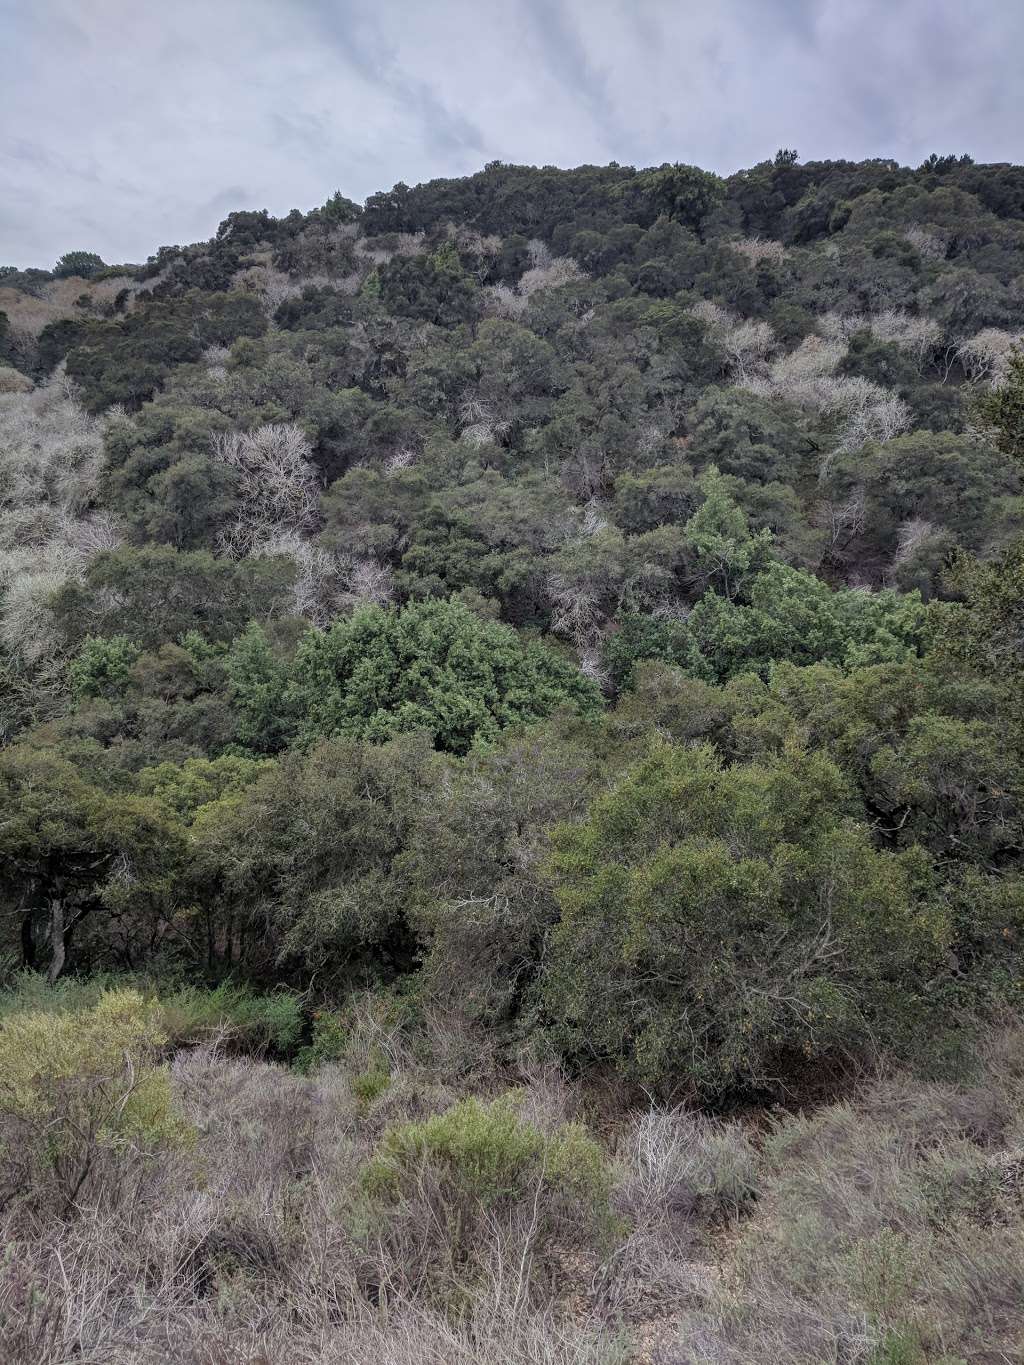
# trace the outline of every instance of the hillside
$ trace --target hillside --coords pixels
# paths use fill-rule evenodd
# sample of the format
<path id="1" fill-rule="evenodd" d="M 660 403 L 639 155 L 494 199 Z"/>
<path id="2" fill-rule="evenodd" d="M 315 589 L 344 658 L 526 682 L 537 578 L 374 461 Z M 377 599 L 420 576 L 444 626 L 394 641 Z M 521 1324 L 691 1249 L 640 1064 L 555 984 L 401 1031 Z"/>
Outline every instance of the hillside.
<path id="1" fill-rule="evenodd" d="M 1024 911 L 1024 168 L 936 156 L 914 170 L 889 161 L 805 163 L 786 151 L 727 180 L 691 166 L 536 168 L 508 165 L 298 213 L 232 212 L 209 242 L 160 248 L 145 264 L 111 264 L 76 249 L 49 270 L 0 269 L 0 911 L 0 1219 L 15 1256 L 0 1266 L 0 1357 L 20 1365 L 65 1361 L 640 1362 L 1006 1362 L 1024 1357 L 1022 947 Z"/>

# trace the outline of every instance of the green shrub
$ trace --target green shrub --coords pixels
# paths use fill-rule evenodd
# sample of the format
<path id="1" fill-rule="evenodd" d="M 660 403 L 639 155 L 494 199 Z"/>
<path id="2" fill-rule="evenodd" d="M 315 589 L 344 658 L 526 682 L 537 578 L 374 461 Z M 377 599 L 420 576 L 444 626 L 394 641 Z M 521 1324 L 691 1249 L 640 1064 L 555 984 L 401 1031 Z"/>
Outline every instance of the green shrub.
<path id="1" fill-rule="evenodd" d="M 303 997 L 283 990 L 263 996 L 244 985 L 225 981 L 215 987 L 166 985 L 148 978 L 98 974 L 87 979 L 68 977 L 51 986 L 36 973 L 21 973 L 8 991 L 0 993 L 0 1025 L 6 1017 L 30 1013 L 41 1015 L 68 1015 L 94 1009 L 108 993 L 133 992 L 147 1003 L 162 1039 L 162 1050 L 217 1039 L 242 1050 L 288 1052 L 295 1047 L 302 1030 Z"/>
<path id="2" fill-rule="evenodd" d="M 161 1149 L 187 1143 L 191 1131 L 174 1110 L 169 1075 L 158 1059 L 168 1039 L 160 1024 L 159 1007 L 136 990 L 106 990 L 92 1007 L 59 1013 L 35 1010 L 8 1013 L 0 1025 L 0 1144 L 4 1176 L 21 1196 L 38 1202 L 51 1194 L 65 1213 L 78 1208 L 80 1199 L 113 1197 L 123 1182 L 124 1170 Z"/>
<path id="3" fill-rule="evenodd" d="M 391 1081 L 391 1073 L 385 1058 L 379 1053 L 372 1058 L 369 1066 L 352 1078 L 351 1087 L 357 1100 L 360 1112 L 365 1112 L 376 1099 L 385 1092 Z"/>
<path id="4" fill-rule="evenodd" d="M 314 1014 L 311 1042 L 298 1051 L 295 1061 L 295 1068 L 303 1074 L 312 1074 L 320 1064 L 339 1061 L 344 1054 L 348 1033 L 340 1015 L 327 1011 L 318 1011 Z"/>
<path id="5" fill-rule="evenodd" d="M 708 1100 L 740 1087 L 771 1086 L 884 1041 L 895 1045 L 924 1018 L 929 982 L 940 969 L 950 930 L 944 907 L 927 901 L 927 868 L 919 849 L 896 854 L 877 852 L 865 827 L 848 821 L 849 789 L 841 772 L 824 755 L 791 749 L 762 763 L 723 765 L 716 750 L 654 744 L 651 754 L 593 802 L 586 822 L 557 829 L 550 867 L 562 916 L 551 937 L 543 989 L 556 1040 L 577 1064 L 607 1061 L 666 1095 L 688 1091 Z"/>
<path id="6" fill-rule="evenodd" d="M 286 991 L 261 996 L 245 986 L 232 983 L 222 983 L 215 988 L 185 987 L 159 997 L 157 1005 L 160 1020 L 170 1041 L 179 1044 L 193 1043 L 215 1036 L 247 1050 L 289 1053 L 298 1041 L 302 1028 L 302 997 Z"/>
<path id="7" fill-rule="evenodd" d="M 549 1134 L 517 1116 L 512 1095 L 487 1104 L 471 1097 L 440 1115 L 390 1128 L 363 1174 L 367 1191 L 387 1204 L 408 1192 L 422 1166 L 429 1165 L 462 1196 L 488 1209 L 529 1196 L 537 1188 L 562 1192 L 588 1207 L 596 1219 L 605 1216 L 611 1182 L 601 1149 L 581 1124 L 566 1124 Z"/>

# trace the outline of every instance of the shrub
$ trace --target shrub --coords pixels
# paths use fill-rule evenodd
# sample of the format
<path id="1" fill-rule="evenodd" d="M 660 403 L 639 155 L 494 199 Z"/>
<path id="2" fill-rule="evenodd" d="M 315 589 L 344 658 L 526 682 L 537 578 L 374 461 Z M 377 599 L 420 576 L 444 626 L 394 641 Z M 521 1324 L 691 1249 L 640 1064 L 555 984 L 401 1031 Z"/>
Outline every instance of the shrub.
<path id="1" fill-rule="evenodd" d="M 302 1033 L 303 997 L 284 990 L 265 995 L 259 995 L 243 985 L 225 982 L 212 989 L 185 987 L 159 997 L 157 1008 L 158 1017 L 167 1037 L 177 1045 L 187 1045 L 213 1038 L 245 1051 L 290 1053 Z"/>
<path id="2" fill-rule="evenodd" d="M 313 1018 L 311 1043 L 302 1047 L 296 1055 L 295 1066 L 300 1073 L 311 1074 L 322 1064 L 339 1061 L 344 1054 L 348 1036 L 343 1020 L 338 1014 L 327 1011 L 316 1011 Z"/>
<path id="3" fill-rule="evenodd" d="M 793 1083 L 811 1068 L 864 1051 L 874 1039 L 899 1044 L 922 1012 L 951 933 L 944 908 L 928 903 L 926 862 L 918 849 L 895 855 L 875 852 L 866 829 L 847 820 L 851 797 L 840 771 L 823 756 L 790 749 L 778 758 L 726 768 L 711 747 L 683 748 L 657 743 L 645 759 L 592 805 L 587 822 L 558 829 L 550 869 L 562 914 L 548 952 L 544 997 L 560 1045 L 577 1064 L 611 1063 L 664 1094 L 690 1092 L 709 1099 L 738 1088 Z"/>
<path id="4" fill-rule="evenodd" d="M 351 1083 L 353 1093 L 357 1100 L 360 1111 L 364 1112 L 389 1086 L 391 1079 L 391 1073 L 386 1060 L 382 1055 L 377 1054 L 366 1069 L 354 1076 Z"/>
<path id="5" fill-rule="evenodd" d="M 362 1184 L 368 1198 L 368 1224 L 363 1236 L 384 1249 L 394 1280 L 407 1286 L 422 1285 L 430 1296 L 454 1303 L 483 1272 L 488 1254 L 519 1268 L 524 1295 L 556 1267 L 559 1249 L 603 1246 L 614 1228 L 609 1202 L 610 1174 L 598 1145 L 581 1125 L 569 1123 L 547 1131 L 517 1114 L 514 1094 L 489 1103 L 471 1097 L 425 1120 L 400 1123 L 387 1130 L 363 1171 Z"/>
<path id="6" fill-rule="evenodd" d="M 600 1148 L 580 1125 L 568 1124 L 549 1134 L 518 1117 L 510 1096 L 488 1104 L 469 1098 L 441 1115 L 391 1128 L 364 1174 L 368 1191 L 386 1201 L 398 1197 L 410 1175 L 414 1178 L 422 1163 L 429 1163 L 441 1170 L 459 1192 L 487 1208 L 528 1195 L 538 1184 L 571 1193 L 599 1211 L 608 1198 L 608 1178 Z"/>
<path id="7" fill-rule="evenodd" d="M 157 1060 L 166 1041 L 156 1006 L 134 990 L 105 991 L 93 1007 L 61 1014 L 34 1010 L 6 1015 L 0 1027 L 0 1126 L 7 1180 L 24 1181 L 23 1196 L 37 1202 L 50 1194 L 65 1214 L 76 1210 L 81 1199 L 107 1197 L 127 1169 L 164 1146 L 180 1144 L 187 1136 L 187 1128 L 174 1112 L 169 1077 Z M 108 1168 L 111 1157 L 121 1169 L 113 1176 Z"/>

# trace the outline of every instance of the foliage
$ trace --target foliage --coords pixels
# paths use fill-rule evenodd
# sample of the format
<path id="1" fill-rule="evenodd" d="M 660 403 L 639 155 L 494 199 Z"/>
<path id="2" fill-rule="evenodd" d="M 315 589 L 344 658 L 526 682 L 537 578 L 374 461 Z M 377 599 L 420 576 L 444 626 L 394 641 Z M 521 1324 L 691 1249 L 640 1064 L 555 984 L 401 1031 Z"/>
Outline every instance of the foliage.
<path id="1" fill-rule="evenodd" d="M 665 164 L 659 168 L 641 173 L 630 185 L 631 190 L 637 190 L 651 202 L 657 211 L 693 229 L 699 229 L 710 211 L 725 197 L 725 186 L 719 177 L 693 166 L 677 164 Z"/>
<path id="2" fill-rule="evenodd" d="M 5 271 L 0 447 L 0 912 L 4 962 L 53 976 L 148 970 L 250 990 L 288 983 L 334 1020 L 352 988 L 386 982 L 427 1022 L 441 1010 L 505 1060 L 557 1056 L 586 1076 L 612 1065 L 663 1090 L 728 1100 L 735 1090 L 798 1088 L 890 1050 L 907 1056 L 928 1028 L 940 1053 L 973 1016 L 1018 1003 L 1024 794 L 1017 543 L 1024 486 L 1014 451 L 1024 199 L 1020 169 L 936 156 L 915 169 L 881 161 L 805 161 L 788 150 L 723 180 L 693 166 L 534 168 L 493 162 L 474 176 L 392 187 L 357 207 L 340 192 L 307 213 L 230 212 L 210 241 L 160 248 L 143 267 L 108 268 L 70 252 L 56 271 Z M 217 1030 L 283 1055 L 299 1015 L 290 996 L 246 1022 L 243 998 L 178 1002 L 182 1029 L 198 1042 Z M 808 966 L 826 903 L 839 958 Z M 393 1082 L 362 1104 L 361 1123 L 396 1102 Z M 630 840 L 601 823 L 637 799 Z M 373 1092 L 385 1070 L 366 1047 L 357 1072 Z M 326 1024 L 307 1043 L 312 1057 L 335 1047 Z M 657 819 L 639 797 L 645 782 L 663 798 Z"/>
<path id="3" fill-rule="evenodd" d="M 542 717 L 563 706 L 587 712 L 597 706 L 597 691 L 573 667 L 541 644 L 522 646 L 509 628 L 481 620 L 458 602 L 412 603 L 400 612 L 376 607 L 362 607 L 347 621 L 337 623 L 325 632 L 312 632 L 299 645 L 284 701 L 299 718 L 299 736 L 308 743 L 321 736 L 348 735 L 380 741 L 409 731 L 426 730 L 438 748 L 464 754 L 473 744 L 492 740 L 502 729 Z"/>
<path id="4" fill-rule="evenodd" d="M 234 1358 L 597 1365 L 660 1352 L 666 1361 L 1015 1360 L 1022 1350 L 1020 1011 L 1024 978 L 1024 732 L 1020 427 L 1024 170 L 938 154 L 913 169 L 888 160 L 807 162 L 788 149 L 723 180 L 693 166 L 540 168 L 492 162 L 476 175 L 392 187 L 357 206 L 340 192 L 307 213 L 230 212 L 210 241 L 161 248 L 140 268 L 69 252 L 53 271 L 0 271 L 0 969 L 0 1358 L 26 1361 Z"/>
<path id="5" fill-rule="evenodd" d="M 17 910 L 12 918 L 26 966 L 45 966 L 52 982 L 64 971 L 72 935 L 82 938 L 90 929 L 89 919 L 104 915 L 115 919 L 131 909 L 150 915 L 158 913 L 163 897 L 170 891 L 179 858 L 183 853 L 183 836 L 176 822 L 161 804 L 143 796 L 106 791 L 96 778 L 58 751 L 25 747 L 11 746 L 0 752 L 0 846 L 3 888 Z"/>
<path id="6" fill-rule="evenodd" d="M 181 553 L 170 547 L 147 547 L 137 550 L 124 548 L 99 554 L 91 561 L 81 581 L 70 581 L 57 592 L 52 606 L 67 641 L 76 646 L 88 636 L 127 639 L 141 647 L 155 648 L 168 641 L 178 642 L 192 630 L 215 640 L 231 640 L 250 619 L 271 615 L 286 597 L 294 570 L 284 560 L 271 558 L 236 562 L 216 558 L 208 551 Z"/>
<path id="7" fill-rule="evenodd" d="M 54 267 L 53 273 L 55 278 L 61 278 L 69 276 L 79 276 L 86 278 L 105 268 L 104 263 L 97 254 L 85 251 L 72 251 L 63 254 L 59 259 Z"/>
<path id="8" fill-rule="evenodd" d="M 153 1006 L 132 990 L 105 993 L 91 1009 L 71 1013 L 27 1012 L 7 1014 L 0 1025 L 0 1066 L 5 1080 L 0 1105 L 0 1139 L 10 1162 L 11 1146 L 17 1144 L 19 1172 L 33 1182 L 19 1193 L 24 1200 L 39 1200 L 51 1191 L 65 1215 L 75 1210 L 106 1155 L 122 1149 L 144 1156 L 187 1140 L 188 1130 L 173 1108 L 169 1076 L 158 1060 L 164 1040 Z"/>
<path id="9" fill-rule="evenodd" d="M 544 997 L 564 1046 L 576 1057 L 613 1061 L 647 1084 L 667 1092 L 682 1085 L 707 1098 L 739 1085 L 758 1086 L 794 1067 L 864 1048 L 872 1038 L 898 1043 L 922 1007 L 951 931 L 941 907 L 928 903 L 927 861 L 916 851 L 898 855 L 876 853 L 864 831 L 848 823 L 849 797 L 842 775 L 827 759 L 789 751 L 773 761 L 724 768 L 712 749 L 659 746 L 608 793 L 596 800 L 584 825 L 559 831 L 552 866 L 562 917 L 554 933 Z"/>
<path id="10" fill-rule="evenodd" d="M 421 1123 L 409 1123 L 387 1131 L 364 1177 L 368 1189 L 383 1200 L 398 1197 L 405 1180 L 414 1179 L 423 1161 L 438 1164 L 465 1196 L 486 1206 L 499 1205 L 526 1196 L 536 1183 L 552 1186 L 591 1205 L 597 1213 L 608 1196 L 608 1177 L 599 1148 L 580 1126 L 567 1125 L 549 1135 L 516 1115 L 512 1096 L 485 1105 L 472 1099 Z"/>
<path id="11" fill-rule="evenodd" d="M 341 739 L 322 743 L 306 758 L 294 753 L 265 768 L 253 784 L 201 807 L 192 826 L 194 891 L 204 910 L 214 962 L 239 960 L 251 972 L 312 972 L 337 983 L 372 981 L 409 971 L 416 950 L 408 922 L 408 885 L 400 861 L 416 806 L 428 782 L 430 751 L 418 735 L 376 748 Z"/>
<path id="12" fill-rule="evenodd" d="M 997 445 L 1004 453 L 1018 460 L 1024 458 L 1024 351 L 1018 346 L 1012 352 L 1003 382 L 991 393 L 984 396 L 978 404 L 981 417 L 997 430 Z"/>

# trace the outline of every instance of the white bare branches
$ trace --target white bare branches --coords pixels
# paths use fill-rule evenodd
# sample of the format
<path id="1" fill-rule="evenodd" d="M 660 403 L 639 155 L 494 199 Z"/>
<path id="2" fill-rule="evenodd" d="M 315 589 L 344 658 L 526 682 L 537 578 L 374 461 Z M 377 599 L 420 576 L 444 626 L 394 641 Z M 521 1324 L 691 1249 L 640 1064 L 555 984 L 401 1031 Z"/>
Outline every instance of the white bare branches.
<path id="1" fill-rule="evenodd" d="M 0 394 L 0 512 L 6 513 L 14 509 L 37 508 L 45 520 L 61 511 L 73 512 L 86 507 L 96 494 L 102 461 L 102 421 L 89 415 L 65 393 L 61 382 L 57 379 L 29 393 Z"/>
<path id="2" fill-rule="evenodd" d="M 826 500 L 819 505 L 815 520 L 824 526 L 829 538 L 828 553 L 834 557 L 840 556 L 847 546 L 863 533 L 866 524 L 867 504 L 866 493 L 863 487 L 855 487 L 846 498 L 838 501 Z"/>
<path id="3" fill-rule="evenodd" d="M 727 355 L 734 379 L 740 383 L 765 375 L 767 368 L 766 361 L 776 342 L 774 332 L 768 323 L 749 319 L 740 319 L 721 306 L 709 300 L 701 300 L 691 309 L 692 313 L 707 325 L 711 334 Z"/>
<path id="4" fill-rule="evenodd" d="M 912 356 L 920 372 L 937 352 L 943 337 L 942 326 L 934 319 L 912 315 L 901 309 L 885 309 L 873 314 L 827 312 L 821 317 L 818 324 L 820 332 L 829 340 L 844 346 L 856 332 L 868 331 L 879 340 L 895 345 Z"/>
<path id="5" fill-rule="evenodd" d="M 845 352 L 845 342 L 833 337 L 809 336 L 791 353 L 772 363 L 766 376 L 747 380 L 743 386 L 763 397 L 780 398 L 817 412 L 834 420 L 838 428 L 836 441 L 822 468 L 823 475 L 835 454 L 856 450 L 866 441 L 889 441 L 910 427 L 911 415 L 908 406 L 897 394 L 859 376 L 844 376 L 834 373 Z"/>
<path id="6" fill-rule="evenodd" d="M 904 234 L 905 238 L 921 255 L 930 259 L 942 260 L 946 258 L 949 243 L 948 233 L 944 233 L 934 228 L 927 229 L 918 225 L 913 225 L 906 230 Z"/>
<path id="7" fill-rule="evenodd" d="M 299 537 L 310 534 L 318 526 L 320 485 L 316 470 L 310 462 L 311 448 L 305 433 L 296 424 L 267 424 L 245 433 L 233 432 L 217 439 L 214 449 L 215 456 L 236 472 L 239 507 L 235 521 L 222 536 L 223 549 L 235 556 L 245 556 L 277 537 L 292 535 Z"/>
<path id="8" fill-rule="evenodd" d="M 484 291 L 487 309 L 491 315 L 511 319 L 520 317 L 534 294 L 584 280 L 589 278 L 572 257 L 553 257 L 544 243 L 534 239 L 529 245 L 532 266 L 524 272 L 515 289 L 503 284 L 492 286 Z"/>
<path id="9" fill-rule="evenodd" d="M 416 463 L 416 451 L 409 447 L 401 447 L 387 456 L 384 467 L 388 473 L 393 473 L 412 466 Z"/>
<path id="10" fill-rule="evenodd" d="M 953 356 L 960 364 L 968 380 L 994 388 L 1001 384 L 1005 376 L 1013 348 L 1024 344 L 1024 333 L 1013 333 L 997 328 L 985 328 L 973 337 L 959 341 Z"/>
<path id="11" fill-rule="evenodd" d="M 894 562 L 894 567 L 901 565 L 911 558 L 918 549 L 926 542 L 936 529 L 933 523 L 924 518 L 914 518 L 903 523 L 897 533 L 897 545 Z"/>
<path id="12" fill-rule="evenodd" d="M 728 246 L 749 261 L 750 266 L 755 266 L 764 261 L 779 265 L 785 257 L 786 253 L 783 243 L 770 239 L 765 239 L 755 236 L 731 241 Z"/>
<path id="13" fill-rule="evenodd" d="M 484 292 L 486 311 L 492 316 L 509 320 L 516 320 L 524 313 L 529 299 L 505 283 L 487 287 Z"/>
<path id="14" fill-rule="evenodd" d="M 870 441 L 885 442 L 893 439 L 911 426 L 911 413 L 906 403 L 896 394 L 859 377 L 833 381 L 836 387 L 829 410 L 839 413 L 844 419 L 838 447 L 839 451 L 853 451 Z"/>
<path id="15" fill-rule="evenodd" d="M 496 441 L 508 431 L 511 422 L 499 416 L 491 405 L 478 397 L 470 396 L 461 402 L 459 416 L 463 427 L 460 437 L 461 442 L 477 447 Z"/>
<path id="16" fill-rule="evenodd" d="M 338 554 L 311 539 L 320 525 L 319 501 L 320 479 L 310 459 L 311 446 L 304 432 L 295 424 L 268 424 L 246 433 L 234 432 L 217 440 L 215 455 L 236 472 L 239 507 L 234 521 L 221 536 L 222 550 L 234 556 L 267 557 L 282 556 L 295 563 L 293 611 L 320 626 L 364 603 L 384 604 L 393 594 L 391 569 L 372 560 Z M 396 468 L 413 462 L 412 452 L 400 451 L 395 454 Z"/>
<path id="17" fill-rule="evenodd" d="M 547 589 L 552 608 L 551 630 L 571 642 L 583 657 L 594 648 L 606 620 L 604 585 L 592 580 L 582 580 L 578 576 L 555 572 L 548 577 Z"/>
<path id="18" fill-rule="evenodd" d="M 371 559 L 340 555 L 316 543 L 303 539 L 294 531 L 276 535 L 252 549 L 254 557 L 284 557 L 292 560 L 296 568 L 292 608 L 295 614 L 304 617 L 320 627 L 360 605 L 384 605 L 394 596 L 391 568 Z"/>
<path id="19" fill-rule="evenodd" d="M 113 517 L 88 510 L 97 495 L 102 459 L 103 421 L 90 416 L 73 400 L 60 372 L 50 382 L 28 393 L 0 395 L 0 637 L 9 650 L 37 669 L 57 659 L 61 647 L 49 605 L 50 598 L 68 579 L 80 576 L 93 556 L 120 544 L 120 530 Z M 116 411 L 110 420 L 121 420 Z"/>
<path id="20" fill-rule="evenodd" d="M 943 335 L 941 325 L 933 318 L 911 315 L 900 309 L 888 309 L 871 316 L 869 323 L 872 333 L 880 340 L 892 343 L 913 356 L 920 371 L 938 347 Z"/>
<path id="21" fill-rule="evenodd" d="M 357 255 L 374 267 L 386 264 L 397 256 L 408 257 L 420 254 L 423 250 L 424 232 L 389 234 L 386 239 L 389 245 L 384 247 L 375 244 L 379 239 L 361 239 L 356 248 Z"/>
<path id="22" fill-rule="evenodd" d="M 521 277 L 518 284 L 518 292 L 527 298 L 540 290 L 553 289 L 588 278 L 572 257 L 553 257 L 541 243 L 531 243 L 531 253 L 534 263 Z"/>
<path id="23" fill-rule="evenodd" d="M 233 281 L 236 286 L 256 297 L 268 318 L 272 319 L 282 303 L 290 299 L 300 297 L 307 287 L 327 288 L 338 294 L 352 296 L 357 294 L 367 270 L 355 270 L 337 277 L 321 273 L 316 273 L 293 277 L 268 265 L 255 265 L 236 273 Z"/>

